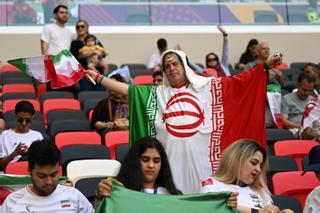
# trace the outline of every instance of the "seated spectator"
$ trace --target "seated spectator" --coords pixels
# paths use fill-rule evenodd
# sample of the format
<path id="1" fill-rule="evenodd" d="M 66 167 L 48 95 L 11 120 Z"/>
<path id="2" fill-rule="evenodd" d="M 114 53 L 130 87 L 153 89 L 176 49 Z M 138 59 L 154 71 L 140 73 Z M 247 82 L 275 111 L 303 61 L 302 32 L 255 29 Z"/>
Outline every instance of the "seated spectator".
<path id="1" fill-rule="evenodd" d="M 156 85 L 162 85 L 163 83 L 163 72 L 161 71 L 156 71 L 155 73 L 154 71 L 152 75 L 153 79 L 153 84 Z"/>
<path id="2" fill-rule="evenodd" d="M 301 139 L 308 140 L 315 140 L 319 142 L 320 142 L 320 96 L 316 97 L 318 98 L 314 98 L 307 103 L 302 119 L 301 123 L 300 134 Z"/>
<path id="3" fill-rule="evenodd" d="M 202 186 L 201 191 L 202 193 L 227 191 L 238 192 L 238 204 L 237 208 L 240 212 L 245 213 L 270 212 L 279 213 L 280 211 L 277 206 L 273 205 L 271 197 L 267 187 L 266 181 L 267 163 L 268 161 L 265 149 L 259 145 L 256 141 L 244 139 L 245 140 L 239 140 L 230 145 L 222 154 L 218 169 L 213 176 L 203 180 L 201 183 Z M 292 212 L 291 210 L 286 210 L 281 212 Z"/>
<path id="4" fill-rule="evenodd" d="M 107 74 L 108 72 L 108 66 L 104 60 L 102 59 L 108 54 L 103 47 L 101 47 L 98 43 L 97 39 L 94 35 L 90 34 L 84 38 L 84 42 L 85 44 L 79 51 L 79 57 L 83 56 L 87 56 L 87 58 L 90 56 L 95 56 L 97 59 L 98 60 L 94 63 L 91 62 L 91 63 L 87 61 L 88 63 L 88 67 L 89 69 L 93 69 L 101 67 L 102 71 L 103 69 L 103 74 Z"/>
<path id="5" fill-rule="evenodd" d="M 320 74 L 316 64 L 309 62 L 311 63 L 307 63 L 303 69 L 303 72 L 306 73 L 311 74 L 315 79 L 315 86 L 314 90 L 315 89 L 312 94 L 315 98 L 316 97 L 319 95 L 320 91 Z"/>
<path id="6" fill-rule="evenodd" d="M 161 38 L 157 40 L 157 46 L 158 52 L 151 55 L 150 60 L 149 58 L 148 66 L 147 66 L 149 70 L 153 70 L 154 67 L 160 64 L 160 58 L 161 54 L 167 50 L 167 43 L 166 39 L 162 38 Z"/>
<path id="7" fill-rule="evenodd" d="M 315 80 L 313 76 L 303 73 L 301 73 L 298 78 L 298 84 L 297 91 L 287 94 L 282 98 L 281 103 L 281 116 L 283 124 L 283 126 L 293 132 L 294 136 L 299 131 L 300 125 L 303 113 L 307 104 L 312 98 L 311 94 L 314 88 L 314 86 Z"/>
<path id="8" fill-rule="evenodd" d="M 306 171 L 307 172 L 315 172 L 316 175 L 320 182 L 320 145 L 317 145 L 311 149 L 308 155 L 309 160 L 309 164 L 304 169 L 304 173 L 301 175 L 304 175 Z M 320 186 L 319 186 L 314 189 L 314 190 L 310 192 L 306 200 L 305 206 L 303 212 L 304 213 L 311 213 L 320 212 L 320 204 L 319 200 L 320 196 Z"/>
<path id="9" fill-rule="evenodd" d="M 58 184 L 60 164 L 60 154 L 58 149 L 54 143 L 50 141 L 45 140 L 41 141 L 37 141 L 33 142 L 29 149 L 28 169 L 32 180 L 32 185 L 28 185 L 22 189 L 21 189 L 10 194 L 6 199 L 2 207 L 5 212 L 78 212 L 89 213 L 94 212 L 93 207 L 85 197 L 75 188 Z"/>
<path id="10" fill-rule="evenodd" d="M 110 90 L 109 93 L 109 98 L 100 101 L 95 108 L 92 115 L 91 128 L 99 132 L 103 135 L 107 132 L 105 131 L 124 129 L 128 129 L 129 125 L 128 116 L 128 100 L 126 96 L 123 96 L 115 92 Z M 123 78 L 122 78 L 120 74 L 117 74 L 110 77 L 112 79 L 121 82 L 125 82 Z"/>
<path id="11" fill-rule="evenodd" d="M 16 104 L 15 109 L 16 119 L 17 123 L 15 128 L 6 130 L 1 133 L 0 138 L 0 168 L 4 169 L 6 165 L 10 162 L 14 162 L 24 160 L 26 160 L 27 155 L 29 146 L 31 145 L 33 141 L 39 140 L 43 139 L 43 138 L 40 132 L 29 129 L 30 124 L 32 121 L 33 116 L 35 112 L 33 105 L 27 101 L 21 101 Z"/>
<path id="12" fill-rule="evenodd" d="M 247 45 L 246 50 L 241 56 L 239 60 L 239 67 L 240 69 L 244 69 L 247 63 L 254 62 L 257 58 L 257 50 L 258 40 L 256 39 L 251 39 Z"/>

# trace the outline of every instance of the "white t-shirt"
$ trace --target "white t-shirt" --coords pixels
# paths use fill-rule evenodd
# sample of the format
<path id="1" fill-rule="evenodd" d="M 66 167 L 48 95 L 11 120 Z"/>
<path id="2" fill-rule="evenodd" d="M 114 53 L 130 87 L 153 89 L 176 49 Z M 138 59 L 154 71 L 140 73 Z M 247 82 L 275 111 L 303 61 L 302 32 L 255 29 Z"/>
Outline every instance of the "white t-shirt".
<path id="1" fill-rule="evenodd" d="M 30 130 L 26 133 L 16 133 L 13 129 L 9 129 L 2 132 L 0 136 L 0 158 L 3 158 L 11 154 L 19 144 L 19 143 L 23 143 L 29 147 L 32 143 L 33 142 L 38 140 L 42 140 L 43 138 L 40 132 L 32 130 Z M 15 162 L 19 160 L 21 157 L 21 155 L 17 155 L 11 162 Z"/>
<path id="2" fill-rule="evenodd" d="M 160 63 L 160 61 L 161 57 L 159 53 L 154 53 L 156 54 L 151 55 L 150 60 L 149 58 L 148 69 L 151 69 L 157 65 L 161 64 Z"/>
<path id="3" fill-rule="evenodd" d="M 320 186 L 318 186 L 312 191 L 311 191 L 306 200 L 305 206 L 303 212 L 304 213 L 319 213 L 320 211 Z"/>
<path id="4" fill-rule="evenodd" d="M 143 189 L 143 192 L 150 194 L 164 195 L 168 195 L 170 194 L 166 188 L 162 187 L 157 187 L 155 191 L 155 189 Z"/>
<path id="5" fill-rule="evenodd" d="M 235 192 L 239 192 L 237 204 L 239 205 L 251 208 L 259 209 L 264 207 L 269 204 L 272 204 L 272 200 L 271 197 L 266 194 L 266 199 L 262 199 L 262 198 L 259 193 L 255 191 L 249 186 L 241 187 L 237 185 L 231 184 L 225 184 L 211 177 L 210 177 L 201 181 L 201 188 L 200 193 L 217 192 L 228 191 Z"/>
<path id="6" fill-rule="evenodd" d="M 57 187 L 53 193 L 47 196 L 42 196 L 34 195 L 28 188 L 28 186 L 21 189 L 12 193 L 8 196 L 3 204 L 2 210 L 7 213 L 18 213 L 27 212 L 42 213 L 46 213 L 55 212 L 53 213 L 62 212 L 77 212 L 90 213 L 95 212 L 91 204 L 81 192 L 76 189 L 72 187 L 64 186 L 58 184 Z"/>
<path id="7" fill-rule="evenodd" d="M 74 37 L 74 36 L 73 32 L 66 27 L 62 27 L 54 23 L 53 24 L 49 24 L 44 26 L 41 36 L 41 40 L 47 43 L 48 43 L 48 53 L 51 54 L 55 55 L 62 51 L 64 49 L 70 49 L 70 45 Z"/>

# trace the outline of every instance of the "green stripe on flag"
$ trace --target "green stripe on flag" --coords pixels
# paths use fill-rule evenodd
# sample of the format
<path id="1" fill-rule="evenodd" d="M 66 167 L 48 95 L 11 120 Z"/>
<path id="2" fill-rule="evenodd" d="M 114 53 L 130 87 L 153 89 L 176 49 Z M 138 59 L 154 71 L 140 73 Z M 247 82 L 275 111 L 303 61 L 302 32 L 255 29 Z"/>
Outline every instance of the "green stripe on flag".
<path id="1" fill-rule="evenodd" d="M 25 185 L 30 184 L 32 183 L 31 178 L 30 176 L 20 175 L 9 175 L 4 174 L 0 175 L 0 185 Z M 59 183 L 62 184 L 66 183 L 67 179 L 67 177 L 63 176 L 59 178 Z"/>
<path id="2" fill-rule="evenodd" d="M 21 70 L 21 71 L 26 72 L 27 72 L 28 68 L 29 69 L 27 65 L 25 63 L 25 59 L 21 58 L 19 59 L 9 60 L 7 61 L 8 63 L 13 65 Z"/>
<path id="3" fill-rule="evenodd" d="M 272 92 L 281 93 L 281 86 L 278 84 L 268 84 L 267 87 L 267 92 Z"/>
<path id="4" fill-rule="evenodd" d="M 57 55 L 51 55 L 51 58 L 53 62 L 53 64 L 59 63 L 59 61 L 60 61 L 62 57 L 73 57 L 72 53 L 68 50 L 65 49 L 63 50 Z"/>
<path id="5" fill-rule="evenodd" d="M 232 192 L 211 193 L 184 195 L 157 195 L 134 191 L 124 188 L 118 181 L 111 179 L 113 186 L 111 196 L 100 201 L 94 213 L 102 213 L 106 212 L 111 213 L 125 213 L 129 212 L 150 213 L 161 213 L 165 212 L 176 213 L 207 213 L 211 212 L 230 213 L 239 212 L 238 210 L 227 207 L 227 200 Z"/>

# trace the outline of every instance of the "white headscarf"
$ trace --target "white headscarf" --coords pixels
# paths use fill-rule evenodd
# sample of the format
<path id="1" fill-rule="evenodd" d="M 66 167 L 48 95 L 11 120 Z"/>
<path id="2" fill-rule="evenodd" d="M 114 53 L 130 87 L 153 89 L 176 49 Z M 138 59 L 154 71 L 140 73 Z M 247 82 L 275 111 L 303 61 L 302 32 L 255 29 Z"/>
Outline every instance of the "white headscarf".
<path id="1" fill-rule="evenodd" d="M 164 69 L 163 62 L 163 56 L 170 52 L 172 52 L 178 55 L 182 60 L 183 64 L 186 74 L 186 76 L 190 84 L 188 85 L 190 86 L 196 91 L 197 91 L 202 87 L 212 80 L 212 78 L 210 77 L 205 77 L 195 74 L 193 70 L 189 67 L 187 61 L 187 57 L 185 53 L 181 51 L 170 49 L 161 54 L 161 64 Z M 165 73 L 164 71 L 164 85 L 168 86 L 172 86 L 169 83 L 169 82 Z"/>

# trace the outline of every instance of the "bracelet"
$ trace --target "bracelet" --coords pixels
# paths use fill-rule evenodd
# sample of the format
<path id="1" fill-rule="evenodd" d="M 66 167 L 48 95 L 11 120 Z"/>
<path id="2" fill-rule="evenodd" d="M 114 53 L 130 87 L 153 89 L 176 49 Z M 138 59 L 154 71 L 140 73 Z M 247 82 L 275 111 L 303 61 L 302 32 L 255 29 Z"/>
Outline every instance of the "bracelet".
<path id="1" fill-rule="evenodd" d="M 105 77 L 102 75 L 100 75 L 97 82 L 99 84 L 101 84 L 103 80 Z"/>
<path id="2" fill-rule="evenodd" d="M 251 213 L 259 213 L 259 211 L 257 209 L 251 208 Z"/>
<path id="3" fill-rule="evenodd" d="M 97 82 L 98 80 L 101 76 L 101 74 L 96 74 L 98 75 L 95 75 L 94 81 Z"/>
<path id="4" fill-rule="evenodd" d="M 95 193 L 95 198 L 99 200 L 103 197 L 101 195 L 100 197 L 98 190 L 96 190 Z"/>

